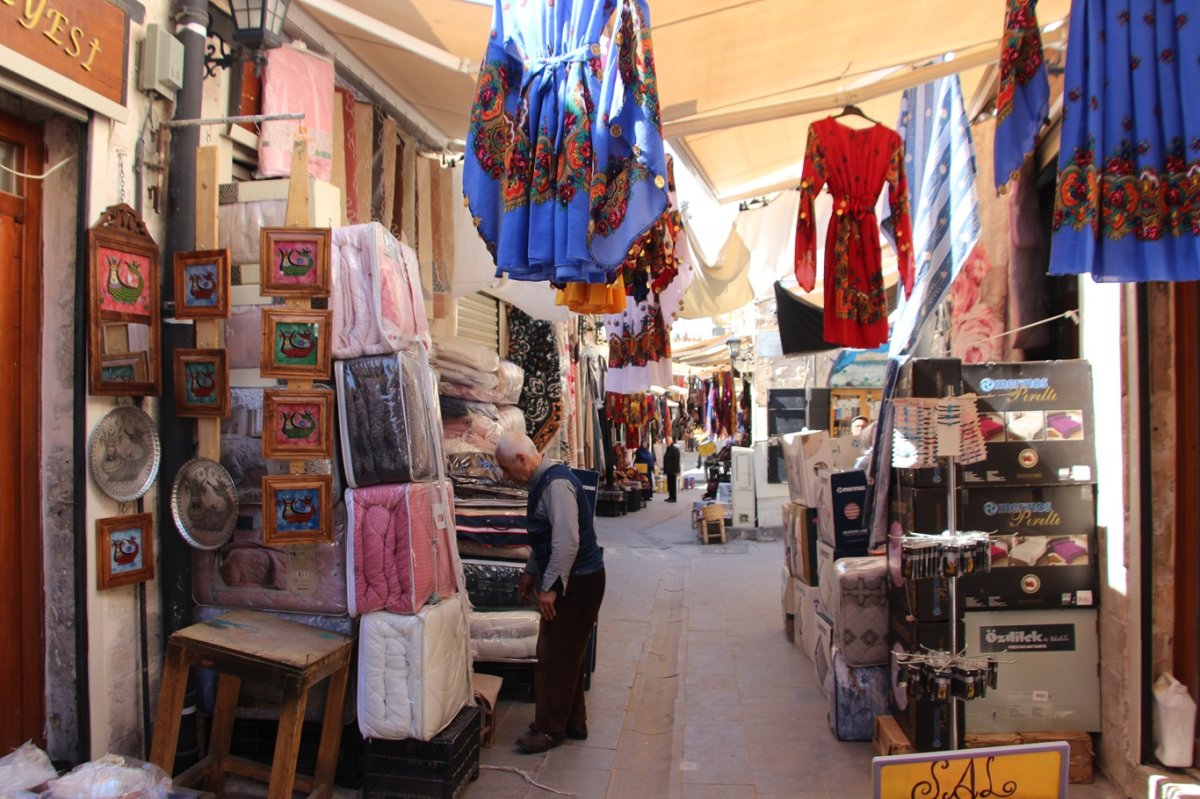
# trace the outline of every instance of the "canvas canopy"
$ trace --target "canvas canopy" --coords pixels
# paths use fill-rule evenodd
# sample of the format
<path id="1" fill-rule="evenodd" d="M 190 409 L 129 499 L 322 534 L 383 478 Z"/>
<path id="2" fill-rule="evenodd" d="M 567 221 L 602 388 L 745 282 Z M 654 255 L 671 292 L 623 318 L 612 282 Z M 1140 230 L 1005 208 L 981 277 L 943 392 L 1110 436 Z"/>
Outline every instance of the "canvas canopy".
<path id="1" fill-rule="evenodd" d="M 854 101 L 870 116 L 894 127 L 901 89 L 948 72 L 960 72 L 968 105 L 980 87 L 993 85 L 1006 0 L 856 0 L 842 4 L 804 0 L 651 0 L 650 8 L 665 133 L 675 149 L 721 202 L 755 196 L 798 184 L 809 122 Z M 491 0 L 296 0 L 288 24 L 301 36 L 315 24 L 375 72 L 375 76 L 406 101 L 413 124 L 431 149 L 462 149 L 478 64 L 487 39 L 492 12 Z M 1037 10 L 1048 47 L 1062 42 L 1069 0 L 1041 0 Z M 938 64 L 949 53 L 954 60 Z"/>

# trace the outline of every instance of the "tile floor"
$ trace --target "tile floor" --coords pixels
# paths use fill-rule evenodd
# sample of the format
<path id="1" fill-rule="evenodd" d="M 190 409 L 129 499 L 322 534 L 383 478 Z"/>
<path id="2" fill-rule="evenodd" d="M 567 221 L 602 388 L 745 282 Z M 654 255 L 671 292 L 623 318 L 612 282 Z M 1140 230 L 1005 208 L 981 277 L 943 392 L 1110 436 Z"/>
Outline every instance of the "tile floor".
<path id="1" fill-rule="evenodd" d="M 690 524 L 690 506 L 701 490 L 681 492 L 679 504 L 667 504 L 659 494 L 643 511 L 616 518 L 597 518 L 597 530 L 606 552 L 607 592 L 600 616 L 597 667 L 589 694 L 589 739 L 567 743 L 542 755 L 523 755 L 512 743 L 533 718 L 533 704 L 502 697 L 495 745 L 483 751 L 481 777 L 464 792 L 461 799 L 532 799 L 570 794 L 585 799 L 617 798 L 732 799 L 778 797 L 857 799 L 871 796 L 871 743 L 839 743 L 827 727 L 825 700 L 808 659 L 784 637 L 780 599 L 781 542 L 738 541 L 701 547 Z M 1093 785 L 1071 787 L 1070 799 L 1113 799 L 1121 795 L 1101 776 Z M 522 775 L 504 769 L 517 769 L 545 788 L 534 787 Z"/>

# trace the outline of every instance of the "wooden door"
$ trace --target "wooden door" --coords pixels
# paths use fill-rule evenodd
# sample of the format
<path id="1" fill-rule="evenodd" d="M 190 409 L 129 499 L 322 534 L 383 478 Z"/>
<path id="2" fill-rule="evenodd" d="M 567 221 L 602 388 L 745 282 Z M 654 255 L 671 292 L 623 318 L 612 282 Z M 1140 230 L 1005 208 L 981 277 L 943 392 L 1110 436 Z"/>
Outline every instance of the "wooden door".
<path id="1" fill-rule="evenodd" d="M 38 175 L 42 170 L 41 129 L 0 115 L 0 167 L 0 207 L 0 441 L 0 544 L 0 626 L 0 751 L 1 755 L 29 739 L 44 745 L 43 599 L 40 476 L 41 182 L 13 175 L 9 170 Z"/>

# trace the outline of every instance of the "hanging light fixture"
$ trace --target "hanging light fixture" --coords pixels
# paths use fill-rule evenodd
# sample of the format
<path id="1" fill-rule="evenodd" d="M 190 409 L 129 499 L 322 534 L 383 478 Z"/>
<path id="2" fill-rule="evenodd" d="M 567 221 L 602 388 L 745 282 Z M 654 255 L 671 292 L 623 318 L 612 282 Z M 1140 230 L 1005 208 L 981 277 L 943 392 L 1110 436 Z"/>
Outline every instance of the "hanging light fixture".
<path id="1" fill-rule="evenodd" d="M 229 68 L 239 60 L 248 59 L 262 64 L 261 50 L 279 46 L 283 40 L 283 29 L 291 0 L 230 0 L 230 11 L 233 22 L 232 40 L 234 45 L 248 55 L 240 54 L 236 49 L 232 50 L 223 38 L 210 30 L 210 36 L 215 36 L 219 42 L 219 57 L 217 47 L 209 44 L 205 62 L 206 73 L 210 77 L 215 77 L 217 68 Z"/>

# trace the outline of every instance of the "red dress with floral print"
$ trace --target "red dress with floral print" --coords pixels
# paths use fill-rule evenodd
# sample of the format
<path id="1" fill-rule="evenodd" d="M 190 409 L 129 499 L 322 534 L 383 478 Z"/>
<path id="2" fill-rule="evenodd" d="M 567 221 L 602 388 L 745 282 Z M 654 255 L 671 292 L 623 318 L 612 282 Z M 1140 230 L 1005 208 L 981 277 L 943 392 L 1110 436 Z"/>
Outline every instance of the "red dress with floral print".
<path id="1" fill-rule="evenodd" d="M 888 309 L 883 283 L 880 235 L 875 206 L 883 186 L 887 184 L 890 215 L 884 225 L 892 232 L 898 256 L 899 273 L 907 295 L 911 292 L 913 276 L 911 230 L 902 141 L 896 132 L 880 124 L 861 130 L 851 129 L 831 117 L 811 124 L 802 175 L 800 207 L 796 238 L 795 276 L 805 292 L 813 290 L 817 270 L 816 249 L 817 234 L 813 210 L 814 198 L 827 185 L 835 203 L 827 234 L 824 265 L 824 339 L 853 348 L 875 348 L 888 341 Z"/>

